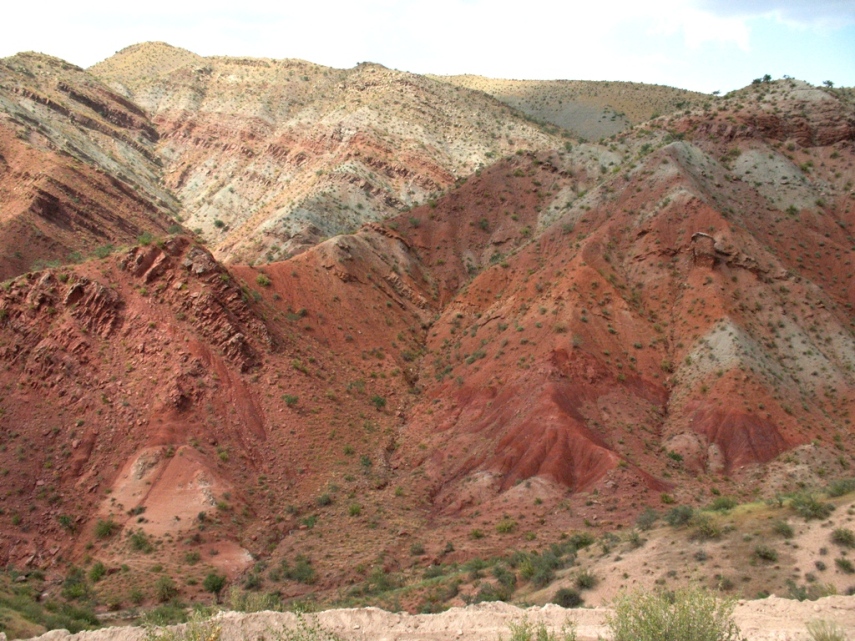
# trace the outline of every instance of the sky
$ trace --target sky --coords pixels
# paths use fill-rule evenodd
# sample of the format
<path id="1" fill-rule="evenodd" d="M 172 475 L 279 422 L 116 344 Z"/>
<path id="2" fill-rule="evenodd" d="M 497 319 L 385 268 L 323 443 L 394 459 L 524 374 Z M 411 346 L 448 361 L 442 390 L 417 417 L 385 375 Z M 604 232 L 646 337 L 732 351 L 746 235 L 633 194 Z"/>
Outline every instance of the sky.
<path id="1" fill-rule="evenodd" d="M 705 92 L 733 90 L 767 73 L 774 78 L 790 76 L 818 84 L 829 79 L 838 86 L 855 86 L 855 0 L 373 0 L 278 0 L 150 0 L 135 3 L 112 0 L 47 0 L 12 3 L 3 9 L 0 58 L 22 51 L 39 51 L 87 67 L 134 43 L 160 40 L 201 54 L 301 59 L 345 69 L 365 60 L 416 73 L 453 74 L 469 73 L 502 78 L 620 80 L 663 84 Z"/>

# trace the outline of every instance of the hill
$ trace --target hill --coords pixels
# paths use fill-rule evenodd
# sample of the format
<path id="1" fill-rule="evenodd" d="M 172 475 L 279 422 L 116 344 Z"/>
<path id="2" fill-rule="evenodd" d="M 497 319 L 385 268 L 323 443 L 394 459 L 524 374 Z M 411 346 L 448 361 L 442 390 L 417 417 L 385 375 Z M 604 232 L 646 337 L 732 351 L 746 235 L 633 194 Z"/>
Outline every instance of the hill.
<path id="1" fill-rule="evenodd" d="M 851 508 L 840 498 L 833 518 L 822 503 L 848 493 L 855 447 L 851 423 L 855 398 L 853 308 L 855 112 L 851 92 L 786 80 L 758 83 L 727 96 L 646 120 L 596 144 L 546 133 L 490 96 L 367 63 L 343 72 L 296 61 L 202 58 L 161 44 L 131 47 L 91 71 L 69 70 L 81 85 L 125 107 L 132 132 L 90 139 L 92 161 L 64 160 L 80 171 L 108 177 L 121 140 L 128 147 L 140 202 L 181 198 L 177 215 L 202 235 L 158 232 L 84 262 L 20 274 L 0 288 L 0 471 L 6 489 L 0 504 L 0 562 L 50 577 L 44 593 L 121 609 L 173 599 L 205 600 L 204 578 L 215 571 L 249 592 L 274 592 L 279 598 L 424 609 L 490 598 L 546 600 L 584 569 L 603 577 L 603 599 L 648 562 L 637 584 L 645 589 L 703 578 L 708 587 L 731 592 L 742 563 L 769 561 L 745 547 L 800 502 L 819 507 L 822 524 L 847 529 Z M 648 510 L 686 516 L 686 534 L 658 531 L 688 556 L 699 530 L 721 570 L 715 584 L 702 570 L 661 576 L 678 559 L 664 543 L 643 551 L 640 518 Z M 788 570 L 756 572 L 741 584 L 742 594 L 811 590 L 806 563 L 828 561 L 794 550 L 776 550 Z M 823 582 L 845 591 L 848 567 L 843 553 Z M 82 116 L 46 120 L 71 138 Z M 45 154 L 30 132 L 19 153 Z M 274 210 L 287 221 L 265 232 Z M 815 527 L 796 533 L 818 546 Z M 619 544 L 625 561 L 603 559 Z"/>
<path id="2" fill-rule="evenodd" d="M 0 60 L 0 254 L 0 277 L 6 278 L 51 262 L 77 260 L 106 245 L 131 243 L 142 233 L 165 233 L 178 209 L 178 202 L 161 183 L 161 164 L 155 148 L 159 134 L 140 108 L 120 97 L 74 65 L 40 54 L 27 53 Z"/>
<path id="3" fill-rule="evenodd" d="M 548 123 L 584 139 L 597 140 L 615 135 L 633 126 L 657 116 L 714 102 L 715 97 L 678 88 L 629 82 L 553 80 L 548 81 L 495 79 L 471 75 L 453 76 L 430 76 L 438 80 L 469 89 L 483 92 L 517 109 L 536 121 Z"/>

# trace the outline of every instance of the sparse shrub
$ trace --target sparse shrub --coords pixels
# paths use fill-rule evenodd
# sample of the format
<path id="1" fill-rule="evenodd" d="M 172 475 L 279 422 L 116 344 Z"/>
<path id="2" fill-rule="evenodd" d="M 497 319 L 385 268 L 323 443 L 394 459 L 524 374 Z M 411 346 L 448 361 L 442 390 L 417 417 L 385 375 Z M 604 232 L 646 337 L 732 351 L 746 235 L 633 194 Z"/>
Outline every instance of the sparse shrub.
<path id="1" fill-rule="evenodd" d="M 847 574 L 851 574 L 855 573 L 855 567 L 852 562 L 848 559 L 843 557 L 835 558 L 835 564 L 841 572 Z"/>
<path id="2" fill-rule="evenodd" d="M 772 527 L 773 531 L 774 532 L 779 535 L 786 539 L 792 538 L 795 535 L 793 527 L 786 522 L 779 520 L 774 523 Z"/>
<path id="3" fill-rule="evenodd" d="M 807 493 L 801 493 L 794 496 L 790 502 L 790 508 L 794 510 L 797 514 L 806 520 L 819 519 L 824 519 L 828 517 L 834 509 L 833 504 L 820 502 L 814 495 Z"/>
<path id="4" fill-rule="evenodd" d="M 740 641 L 740 632 L 732 617 L 736 602 L 729 599 L 720 601 L 714 595 L 700 588 L 685 588 L 672 594 L 640 591 L 631 594 L 623 593 L 614 602 L 614 614 L 607 616 L 607 624 L 612 634 L 613 641 Z"/>
<path id="5" fill-rule="evenodd" d="M 159 602 L 166 602 L 171 600 L 178 594 L 178 590 L 174 580 L 169 575 L 163 575 L 156 580 L 155 587 L 155 596 Z"/>
<path id="6" fill-rule="evenodd" d="M 667 524 L 673 527 L 679 527 L 688 524 L 694 514 L 694 509 L 690 506 L 678 506 L 668 511 L 664 517 Z"/>
<path id="7" fill-rule="evenodd" d="M 730 510 L 737 506 L 738 502 L 735 498 L 726 496 L 720 496 L 715 499 L 709 507 L 710 510 L 715 511 L 725 512 Z"/>
<path id="8" fill-rule="evenodd" d="M 118 524 L 110 516 L 107 520 L 100 519 L 96 522 L 95 531 L 96 538 L 103 539 L 112 536 L 118 529 Z"/>
<path id="9" fill-rule="evenodd" d="M 289 565 L 284 559 L 281 564 L 281 573 L 284 578 L 302 583 L 308 585 L 313 584 L 316 580 L 316 573 L 309 558 L 304 555 L 297 555 L 293 566 Z"/>
<path id="10" fill-rule="evenodd" d="M 855 533 L 853 530 L 846 528 L 838 528 L 833 531 L 831 536 L 832 542 L 842 547 L 846 547 L 850 548 L 855 547 Z"/>
<path id="11" fill-rule="evenodd" d="M 410 547 L 410 554 L 414 556 L 419 556 L 425 554 L 425 548 L 421 543 L 415 542 Z"/>
<path id="12" fill-rule="evenodd" d="M 496 526 L 496 531 L 501 534 L 507 534 L 511 533 L 515 531 L 517 527 L 517 523 L 515 520 L 508 517 L 504 517 Z"/>
<path id="13" fill-rule="evenodd" d="M 375 407 L 379 411 L 383 409 L 386 405 L 387 400 L 383 397 L 378 395 L 373 395 L 371 398 L 371 402 Z"/>
<path id="14" fill-rule="evenodd" d="M 89 579 L 94 583 L 98 582 L 106 573 L 106 568 L 103 563 L 99 561 L 95 563 L 92 567 L 89 572 Z"/>
<path id="15" fill-rule="evenodd" d="M 577 590 L 569 588 L 562 588 L 558 590 L 553 598 L 552 602 L 566 608 L 575 608 L 579 607 L 583 604 L 583 600 L 580 594 Z"/>
<path id="16" fill-rule="evenodd" d="M 318 506 L 328 506 L 332 504 L 333 500 L 330 494 L 324 493 L 317 497 L 316 502 Z"/>
<path id="17" fill-rule="evenodd" d="M 806 625 L 807 630 L 813 641 L 847 641 L 846 632 L 835 623 L 822 620 L 811 620 Z"/>
<path id="18" fill-rule="evenodd" d="M 277 641 L 344 641 L 340 636 L 322 627 L 315 618 L 307 619 L 302 613 L 298 613 L 296 627 L 292 628 L 284 627 L 273 635 Z"/>
<path id="19" fill-rule="evenodd" d="M 770 547 L 765 545 L 759 545 L 755 547 L 754 554 L 755 557 L 763 561 L 770 562 L 776 562 L 778 558 L 777 551 Z"/>
<path id="20" fill-rule="evenodd" d="M 829 497 L 838 497 L 849 493 L 855 491 L 855 479 L 840 479 L 829 484 L 826 491 Z"/>
<path id="21" fill-rule="evenodd" d="M 129 539 L 132 550 L 147 553 L 152 552 L 154 548 L 147 534 L 143 530 L 139 529 L 129 536 Z"/>
<path id="22" fill-rule="evenodd" d="M 716 539 L 720 537 L 722 533 L 721 528 L 715 520 L 704 514 L 697 514 L 692 520 L 694 526 L 694 530 L 692 534 L 693 538 L 704 540 Z"/>
<path id="23" fill-rule="evenodd" d="M 362 505 L 358 503 L 351 503 L 348 508 L 348 512 L 349 516 L 354 517 L 359 516 L 362 511 Z"/>
<path id="24" fill-rule="evenodd" d="M 256 283 L 260 286 L 267 287 L 272 283 L 271 279 L 267 275 L 263 273 L 259 273 L 256 278 Z"/>
<path id="25" fill-rule="evenodd" d="M 140 234 L 137 238 L 138 243 L 142 246 L 147 246 L 151 244 L 154 239 L 151 233 L 146 231 Z"/>
<path id="26" fill-rule="evenodd" d="M 576 587 L 580 590 L 591 589 L 596 586 L 598 581 L 595 575 L 585 569 L 576 575 L 575 580 Z"/>
<path id="27" fill-rule="evenodd" d="M 659 517 L 659 514 L 651 508 L 647 508 L 637 518 L 636 524 L 639 529 L 645 531 L 650 530 Z"/>
<path id="28" fill-rule="evenodd" d="M 572 622 L 564 625 L 559 633 L 550 632 L 542 621 L 535 624 L 531 623 L 528 619 L 523 619 L 522 621 L 509 623 L 510 636 L 508 641 L 576 641 L 577 637 L 575 626 Z M 500 641 L 504 641 L 503 637 L 500 634 Z"/>
<path id="29" fill-rule="evenodd" d="M 220 641 L 221 635 L 221 629 L 218 623 L 200 612 L 194 612 L 187 621 L 182 629 L 178 630 L 166 627 L 158 629 L 151 627 L 147 630 L 145 641 Z M 164 625 L 184 621 L 186 617 L 182 617 L 179 621 L 170 620 L 173 616 L 165 610 L 172 606 L 161 606 L 164 612 L 160 619 L 162 623 L 149 620 L 145 621 L 150 625 Z"/>

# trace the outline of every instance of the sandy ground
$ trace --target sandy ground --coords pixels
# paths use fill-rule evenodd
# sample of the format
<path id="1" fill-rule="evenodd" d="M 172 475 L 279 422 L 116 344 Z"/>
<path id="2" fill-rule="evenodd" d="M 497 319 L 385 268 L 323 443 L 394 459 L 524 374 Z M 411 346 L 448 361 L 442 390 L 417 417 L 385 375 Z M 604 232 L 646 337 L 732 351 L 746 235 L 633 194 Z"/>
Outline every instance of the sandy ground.
<path id="1" fill-rule="evenodd" d="M 609 638 L 605 621 L 609 608 L 567 610 L 555 605 L 525 609 L 503 603 L 485 603 L 431 615 L 415 615 L 392 613 L 373 608 L 331 610 L 314 615 L 321 626 L 348 641 L 444 641 L 449 640 L 472 641 L 508 639 L 510 622 L 519 622 L 526 618 L 532 622 L 543 622 L 557 632 L 567 621 L 576 624 L 580 641 L 594 641 L 599 638 Z M 811 639 L 804 626 L 808 621 L 819 619 L 837 623 L 848 635 L 849 640 L 855 639 L 855 597 L 833 596 L 814 601 L 800 602 L 774 597 L 763 600 L 740 601 L 735 612 L 735 619 L 747 641 L 799 641 Z M 267 612 L 250 614 L 223 612 L 215 620 L 220 629 L 222 641 L 273 639 L 281 638 L 276 632 L 296 624 L 295 614 Z M 104 629 L 71 635 L 64 631 L 53 631 L 37 638 L 44 641 L 142 641 L 145 637 L 145 629 L 125 627 Z"/>

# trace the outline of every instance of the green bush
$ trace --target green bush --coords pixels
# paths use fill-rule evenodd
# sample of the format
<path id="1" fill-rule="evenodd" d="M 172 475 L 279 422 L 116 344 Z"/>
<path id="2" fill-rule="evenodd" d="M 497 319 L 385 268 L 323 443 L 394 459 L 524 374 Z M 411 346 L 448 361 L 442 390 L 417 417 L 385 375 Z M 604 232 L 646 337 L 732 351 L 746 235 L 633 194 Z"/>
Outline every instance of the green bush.
<path id="1" fill-rule="evenodd" d="M 740 632 L 732 617 L 736 602 L 732 600 L 720 600 L 702 588 L 686 588 L 672 593 L 639 591 L 631 594 L 623 593 L 614 601 L 614 614 L 607 616 L 607 624 L 612 634 L 612 641 L 740 641 Z"/>
<path id="2" fill-rule="evenodd" d="M 832 533 L 831 538 L 834 543 L 842 547 L 846 547 L 851 548 L 855 547 L 855 533 L 853 530 L 846 528 L 837 528 Z"/>
<path id="3" fill-rule="evenodd" d="M 149 628 L 144 641 L 220 641 L 220 627 L 218 623 L 200 612 L 193 612 L 182 629 L 168 628 L 157 629 Z"/>
<path id="4" fill-rule="evenodd" d="M 268 287 L 272 282 L 270 278 L 265 274 L 259 273 L 256 278 L 256 283 L 261 286 Z"/>
<path id="5" fill-rule="evenodd" d="M 106 568 L 103 563 L 99 561 L 94 564 L 90 569 L 89 574 L 89 579 L 94 583 L 98 582 L 106 573 Z"/>
<path id="6" fill-rule="evenodd" d="M 160 576 L 155 584 L 155 596 L 159 602 L 163 603 L 171 600 L 177 596 L 178 590 L 174 580 L 168 575 Z"/>
<path id="7" fill-rule="evenodd" d="M 708 509 L 715 511 L 725 512 L 731 510 L 739 504 L 735 498 L 726 496 L 719 496 L 711 504 Z"/>
<path id="8" fill-rule="evenodd" d="M 659 515 L 654 509 L 647 507 L 638 517 L 636 523 L 637 526 L 640 530 L 645 531 L 650 530 L 659 517 Z"/>
<path id="9" fill-rule="evenodd" d="M 792 497 L 790 501 L 790 508 L 794 510 L 797 514 L 806 520 L 819 519 L 824 519 L 828 517 L 834 509 L 833 505 L 819 501 L 814 495 L 807 493 L 801 493 Z"/>
<path id="10" fill-rule="evenodd" d="M 773 531 L 774 532 L 779 535 L 786 539 L 792 538 L 795 535 L 793 527 L 786 522 L 779 520 L 774 523 L 772 527 Z"/>
<path id="11" fill-rule="evenodd" d="M 579 590 L 592 589 L 597 583 L 597 576 L 586 570 L 580 572 L 576 575 L 575 582 L 576 585 Z"/>
<path id="12" fill-rule="evenodd" d="M 583 603 L 583 599 L 577 590 L 569 588 L 561 588 L 556 593 L 552 600 L 552 602 L 566 608 L 575 608 L 580 607 Z"/>
<path id="13" fill-rule="evenodd" d="M 226 576 L 218 574 L 215 572 L 211 572 L 204 578 L 203 585 L 204 590 L 211 593 L 215 596 L 215 600 L 219 603 L 220 594 L 225 586 L 226 582 Z"/>
<path id="14" fill-rule="evenodd" d="M 664 517 L 667 524 L 673 527 L 679 527 L 688 524 L 694 514 L 694 509 L 690 506 L 677 506 L 668 511 Z"/>
<path id="15" fill-rule="evenodd" d="M 754 551 L 754 556 L 759 559 L 763 561 L 770 562 L 775 562 L 778 560 L 778 556 L 777 552 L 772 548 L 765 545 L 757 545 Z"/>
<path id="16" fill-rule="evenodd" d="M 142 552 L 146 554 L 152 552 L 154 548 L 147 534 L 143 530 L 139 529 L 130 535 L 129 539 L 132 550 Z"/>
<path id="17" fill-rule="evenodd" d="M 830 483 L 826 491 L 829 497 L 838 497 L 849 493 L 855 491 L 855 479 L 841 479 Z"/>
<path id="18" fill-rule="evenodd" d="M 113 535 L 119 527 L 117 523 L 111 517 L 105 520 L 100 518 L 96 523 L 95 530 L 96 537 L 100 539 L 107 538 Z"/>
<path id="19" fill-rule="evenodd" d="M 304 555 L 297 555 L 293 566 L 289 565 L 284 559 L 281 564 L 281 572 L 283 577 L 290 580 L 309 585 L 316 581 L 316 573 L 309 558 Z"/>

